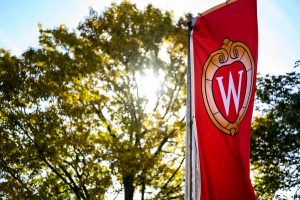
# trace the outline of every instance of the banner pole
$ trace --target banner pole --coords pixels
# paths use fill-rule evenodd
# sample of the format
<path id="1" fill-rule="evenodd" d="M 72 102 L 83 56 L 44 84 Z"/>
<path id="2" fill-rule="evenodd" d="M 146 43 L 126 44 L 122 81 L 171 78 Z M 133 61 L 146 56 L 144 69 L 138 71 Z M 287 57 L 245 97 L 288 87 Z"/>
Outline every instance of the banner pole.
<path id="1" fill-rule="evenodd" d="M 193 124 L 192 117 L 192 110 L 191 83 L 191 54 L 190 56 L 191 47 L 190 43 L 192 30 L 196 20 L 194 19 L 188 21 L 187 25 L 188 25 L 188 58 L 187 81 L 187 102 L 186 123 L 186 157 L 185 168 L 186 166 L 185 179 L 185 200 L 192 200 L 193 198 L 193 176 L 192 178 L 193 173 L 192 158 L 193 145 L 192 122 Z"/>

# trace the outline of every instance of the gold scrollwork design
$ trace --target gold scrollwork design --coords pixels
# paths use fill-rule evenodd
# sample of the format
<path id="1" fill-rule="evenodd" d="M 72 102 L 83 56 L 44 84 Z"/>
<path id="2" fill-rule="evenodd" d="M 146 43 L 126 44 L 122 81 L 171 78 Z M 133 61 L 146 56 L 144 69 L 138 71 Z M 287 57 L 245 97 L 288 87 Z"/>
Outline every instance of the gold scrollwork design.
<path id="1" fill-rule="evenodd" d="M 227 135 L 233 136 L 237 133 L 239 125 L 244 117 L 248 108 L 252 92 L 252 88 L 254 72 L 254 61 L 250 51 L 248 47 L 244 43 L 240 42 L 235 42 L 228 39 L 224 39 L 222 47 L 218 50 L 210 54 L 204 66 L 202 77 L 202 92 L 205 106 L 210 118 L 217 128 Z M 237 61 L 241 62 L 245 68 L 246 72 L 246 86 L 245 97 L 242 104 L 242 108 L 239 110 L 237 118 L 235 122 L 231 122 L 226 119 L 220 112 L 214 100 L 212 88 L 212 83 L 214 76 L 218 69 L 224 66 L 229 65 Z"/>

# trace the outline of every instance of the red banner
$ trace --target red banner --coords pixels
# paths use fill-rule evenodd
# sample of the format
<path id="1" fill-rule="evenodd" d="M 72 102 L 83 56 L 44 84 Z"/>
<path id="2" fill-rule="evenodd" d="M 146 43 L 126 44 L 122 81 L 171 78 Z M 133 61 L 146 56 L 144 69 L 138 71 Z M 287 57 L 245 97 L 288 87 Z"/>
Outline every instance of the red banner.
<path id="1" fill-rule="evenodd" d="M 193 114 L 199 154 L 201 179 L 200 200 L 250 200 L 255 199 L 255 194 L 250 179 L 250 128 L 253 109 L 257 68 L 258 44 L 257 13 L 256 0 L 237 0 L 237 1 L 223 5 L 197 18 L 195 25 L 192 32 L 191 43 Z"/>

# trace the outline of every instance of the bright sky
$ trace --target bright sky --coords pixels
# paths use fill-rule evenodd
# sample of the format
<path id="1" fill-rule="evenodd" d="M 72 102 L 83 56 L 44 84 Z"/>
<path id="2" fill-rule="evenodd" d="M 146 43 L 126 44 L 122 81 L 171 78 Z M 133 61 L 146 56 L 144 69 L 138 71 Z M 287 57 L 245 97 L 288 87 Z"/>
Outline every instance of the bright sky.
<path id="1" fill-rule="evenodd" d="M 100 12 L 110 5 L 111 1 L 107 0 L 28 0 L 24 1 L 14 0 L 0 0 L 0 48 L 10 49 L 12 53 L 19 55 L 29 47 L 36 47 L 38 39 L 38 31 L 37 24 L 42 23 L 44 27 L 51 28 L 63 23 L 74 29 L 83 18 L 88 15 L 89 6 Z M 292 70 L 296 60 L 300 60 L 300 0 L 258 0 L 259 38 L 259 60 L 258 69 L 260 73 L 264 74 L 268 73 L 275 74 L 281 74 Z M 226 1 L 216 0 L 186 0 L 182 1 L 178 0 L 167 1 L 161 0 L 132 0 L 139 8 L 143 8 L 146 4 L 151 3 L 155 6 L 165 9 L 174 11 L 175 16 L 180 16 L 184 13 L 189 12 L 196 14 L 204 11 L 210 7 Z M 122 0 L 116 0 L 117 3 Z"/>

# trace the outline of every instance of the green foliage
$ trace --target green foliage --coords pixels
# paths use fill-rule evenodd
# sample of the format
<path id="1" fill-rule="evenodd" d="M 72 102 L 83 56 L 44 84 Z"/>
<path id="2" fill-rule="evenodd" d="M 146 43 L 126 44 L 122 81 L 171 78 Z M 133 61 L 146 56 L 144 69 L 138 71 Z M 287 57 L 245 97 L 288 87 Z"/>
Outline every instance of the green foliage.
<path id="1" fill-rule="evenodd" d="M 30 50 L 20 59 L 11 56 L 3 50 L 0 57 L 1 75 L 1 117 L 0 121 L 1 137 L 0 147 L 1 151 L 0 159 L 1 165 L 1 181 L 0 185 L 1 191 L 0 195 L 9 199 L 43 199 L 47 198 L 58 199 L 75 197 L 79 199 L 88 197 L 96 191 L 95 197 L 100 197 L 104 195 L 105 190 L 111 183 L 108 169 L 103 163 L 105 152 L 101 143 L 103 136 L 97 128 L 101 123 L 89 113 L 90 98 L 96 89 L 88 91 L 88 84 L 82 84 L 78 79 L 77 75 L 64 72 L 60 67 L 64 67 L 67 59 L 58 52 L 49 52 L 41 50 L 36 51 Z M 101 99 L 101 94 L 96 96 Z"/>
<path id="2" fill-rule="evenodd" d="M 44 29 L 40 24 L 40 48 L 27 50 L 21 57 L 17 58 L 5 50 L 0 51 L 0 138 L 0 197 L 7 199 L 104 199 L 105 192 L 116 185 L 113 180 L 117 180 L 123 188 L 114 188 L 115 192 L 124 189 L 125 199 L 132 199 L 134 191 L 139 190 L 143 199 L 147 198 L 164 199 L 183 199 L 184 128 L 185 85 L 187 41 L 186 36 L 186 18 L 181 18 L 175 25 L 171 12 L 164 12 L 150 5 L 143 10 L 139 10 L 131 3 L 124 1 L 118 5 L 113 3 L 103 14 L 98 14 L 92 9 L 90 15 L 79 25 L 77 30 L 71 31 L 62 25 L 54 29 Z M 156 75 L 162 79 L 161 87 L 157 92 L 157 98 L 152 100 L 140 94 L 142 89 L 137 82 L 150 71 L 154 71 Z M 166 50 L 166 59 L 159 56 L 165 46 Z"/>
<path id="3" fill-rule="evenodd" d="M 260 199 L 269 199 L 273 198 L 278 190 L 287 190 L 294 188 L 299 190 L 300 186 L 300 113 L 300 73 L 293 72 L 285 75 L 271 76 L 267 75 L 258 79 L 257 90 L 257 95 L 259 110 L 264 115 L 256 117 L 252 125 L 252 134 L 251 143 L 252 147 L 251 152 L 251 162 L 255 176 L 255 189 Z M 294 195 L 295 200 L 297 194 Z"/>

